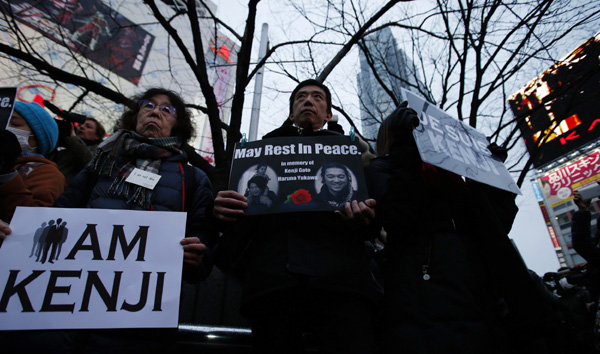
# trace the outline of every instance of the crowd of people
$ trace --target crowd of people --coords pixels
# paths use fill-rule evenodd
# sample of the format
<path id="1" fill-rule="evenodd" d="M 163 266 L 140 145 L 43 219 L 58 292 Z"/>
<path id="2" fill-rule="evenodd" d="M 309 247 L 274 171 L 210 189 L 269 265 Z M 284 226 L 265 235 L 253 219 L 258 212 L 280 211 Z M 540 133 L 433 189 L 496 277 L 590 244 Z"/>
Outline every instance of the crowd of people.
<path id="1" fill-rule="evenodd" d="M 363 163 L 369 198 L 358 201 L 351 171 L 344 165 L 333 161 L 320 168 L 322 185 L 317 196 L 337 210 L 268 213 L 274 200 L 265 166 L 259 164 L 244 193 L 225 189 L 214 195 L 209 176 L 201 169 L 190 164 L 186 149 L 194 131 L 191 115 L 180 96 L 169 90 L 154 87 L 133 98 L 136 105 L 127 109 L 108 138 L 102 125 L 90 116 L 79 126 L 55 120 L 39 104 L 18 102 L 7 129 L 0 131 L 0 240 L 10 237 L 9 223 L 17 206 L 117 209 L 188 212 L 185 235 L 177 235 L 183 250 L 184 281 L 199 283 L 216 267 L 241 279 L 241 313 L 249 322 L 256 353 L 304 353 L 308 343 L 324 353 L 552 353 L 596 352 L 592 330 L 588 345 L 572 345 L 566 341 L 573 331 L 557 297 L 525 265 L 508 237 L 517 211 L 514 194 L 472 181 L 421 161 L 412 132 L 420 123 L 416 112 L 403 103 L 381 123 L 374 155 L 363 145 Z M 117 323 L 114 330 L 17 331 L 0 333 L 0 346 L 10 352 L 104 352 L 125 353 L 174 350 L 175 329 L 119 329 Z M 313 138 L 344 135 L 339 128 L 325 128 L 332 115 L 331 91 L 316 79 L 300 82 L 289 97 L 289 119 L 280 127 L 265 135 L 262 140 L 285 137 Z M 575 196 L 580 210 L 574 217 L 573 242 L 576 249 L 587 260 L 597 279 L 600 266 L 600 252 L 590 230 L 589 202 Z M 39 228 L 40 237 L 35 241 L 30 254 L 42 263 L 58 259 L 66 228 L 62 220 L 50 221 Z M 130 183 L 125 180 L 136 168 L 161 177 L 154 189 Z M 506 149 L 490 143 L 489 150 L 500 162 L 506 159 Z M 600 284 L 595 278 L 590 313 L 595 312 Z M 384 243 L 384 257 L 375 257 L 373 244 Z"/>

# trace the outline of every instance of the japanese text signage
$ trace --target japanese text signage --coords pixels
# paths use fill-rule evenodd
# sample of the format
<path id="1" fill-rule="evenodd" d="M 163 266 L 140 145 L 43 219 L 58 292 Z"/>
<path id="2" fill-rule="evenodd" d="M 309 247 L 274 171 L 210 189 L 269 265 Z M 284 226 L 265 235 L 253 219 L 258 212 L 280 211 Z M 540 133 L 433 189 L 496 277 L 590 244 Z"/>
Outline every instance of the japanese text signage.
<path id="1" fill-rule="evenodd" d="M 563 166 L 540 178 L 538 182 L 544 198 L 548 206 L 553 207 L 565 203 L 573 199 L 573 190 L 577 190 L 592 184 L 596 181 L 600 180 L 600 152 L 596 151 Z"/>
<path id="2" fill-rule="evenodd" d="M 12 231 L 0 248 L 0 330 L 111 328 L 172 328 L 177 326 L 182 272 L 183 249 L 179 242 L 185 235 L 186 213 L 150 211 L 18 207 L 11 222 Z"/>

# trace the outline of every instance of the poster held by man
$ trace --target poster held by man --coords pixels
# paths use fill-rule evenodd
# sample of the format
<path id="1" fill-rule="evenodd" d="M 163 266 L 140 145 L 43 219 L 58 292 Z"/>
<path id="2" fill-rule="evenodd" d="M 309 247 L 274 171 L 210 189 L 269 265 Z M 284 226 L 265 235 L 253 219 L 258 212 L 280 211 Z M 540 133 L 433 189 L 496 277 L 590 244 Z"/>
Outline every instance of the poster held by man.
<path id="1" fill-rule="evenodd" d="M 357 141 L 347 136 L 325 136 L 321 137 L 297 137 L 275 138 L 236 145 L 230 177 L 229 188 L 245 196 L 250 200 L 244 214 L 264 214 L 303 211 L 331 211 L 343 209 L 346 202 L 367 199 L 367 194 L 361 160 L 361 151 Z"/>

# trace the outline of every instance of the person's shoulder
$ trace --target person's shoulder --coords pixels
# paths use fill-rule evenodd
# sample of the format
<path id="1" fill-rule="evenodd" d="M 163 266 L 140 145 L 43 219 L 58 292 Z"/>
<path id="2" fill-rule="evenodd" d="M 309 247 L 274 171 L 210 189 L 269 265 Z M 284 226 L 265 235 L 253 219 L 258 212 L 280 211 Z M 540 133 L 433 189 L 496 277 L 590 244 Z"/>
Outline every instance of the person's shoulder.
<path id="1" fill-rule="evenodd" d="M 371 159 L 369 165 L 365 168 L 368 170 L 386 170 L 391 168 L 392 164 L 392 160 L 390 156 L 388 155 L 381 155 Z"/>
<path id="2" fill-rule="evenodd" d="M 270 189 L 267 193 L 267 197 L 268 197 L 273 200 L 274 199 L 278 196 L 271 190 Z"/>
<path id="3" fill-rule="evenodd" d="M 43 156 L 33 155 L 20 155 L 17 159 L 14 166 L 24 165 L 29 164 L 27 165 L 35 166 L 35 168 L 42 166 L 45 166 L 46 168 L 58 170 L 57 164 L 54 162 Z"/>
<path id="4" fill-rule="evenodd" d="M 83 140 L 78 136 L 74 135 L 76 136 L 70 136 L 64 137 L 64 139 L 65 145 L 74 146 L 82 146 L 80 147 L 86 146 L 87 148 L 87 146 Z"/>
<path id="5" fill-rule="evenodd" d="M 299 136 L 298 129 L 295 127 L 291 125 L 287 125 L 278 128 L 270 132 L 263 136 L 263 139 L 267 139 L 271 138 L 282 137 Z"/>
<path id="6" fill-rule="evenodd" d="M 572 218 L 575 219 L 579 219 L 577 220 L 586 219 L 591 220 L 591 211 L 589 210 L 578 210 L 574 212 L 573 211 Z"/>
<path id="7" fill-rule="evenodd" d="M 192 174 L 187 180 L 193 180 L 196 186 L 205 186 L 210 189 L 212 185 L 210 180 L 207 174 L 203 170 L 196 166 L 187 163 L 183 165 L 184 169 L 184 173 Z"/>
<path id="8" fill-rule="evenodd" d="M 344 134 L 336 131 L 325 129 L 314 131 L 307 131 L 305 128 L 302 133 L 300 133 L 298 127 L 291 125 L 285 125 L 274 130 L 270 132 L 263 136 L 263 139 L 266 139 L 280 137 L 308 136 L 344 136 Z"/>
<path id="9" fill-rule="evenodd" d="M 332 130 L 326 129 L 322 129 L 312 133 L 314 134 L 312 135 L 319 136 L 346 136 L 343 133 Z"/>
<path id="10" fill-rule="evenodd" d="M 188 173 L 192 175 L 195 178 L 208 178 L 206 173 L 202 169 L 198 167 L 193 165 L 186 161 L 182 161 L 181 163 L 183 167 L 184 171 L 184 173 Z"/>

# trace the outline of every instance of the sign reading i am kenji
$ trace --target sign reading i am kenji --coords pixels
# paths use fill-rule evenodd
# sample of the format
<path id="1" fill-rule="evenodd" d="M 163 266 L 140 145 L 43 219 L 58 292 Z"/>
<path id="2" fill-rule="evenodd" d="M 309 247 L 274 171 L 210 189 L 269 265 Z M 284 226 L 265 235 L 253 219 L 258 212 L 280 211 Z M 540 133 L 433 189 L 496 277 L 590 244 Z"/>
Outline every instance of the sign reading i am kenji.
<path id="1" fill-rule="evenodd" d="M 230 177 L 229 188 L 243 194 L 249 201 L 244 213 L 249 215 L 304 211 L 327 211 L 342 210 L 347 202 L 366 200 L 368 196 L 361 159 L 361 152 L 357 140 L 352 140 L 349 136 L 335 136 L 271 138 L 243 144 L 236 144 Z"/>
<path id="2" fill-rule="evenodd" d="M 11 222 L 12 233 L 7 237 L 0 248 L 0 330 L 119 328 L 165 328 L 177 326 L 182 272 L 183 249 L 179 242 L 185 235 L 186 213 L 175 212 L 18 207 Z"/>

